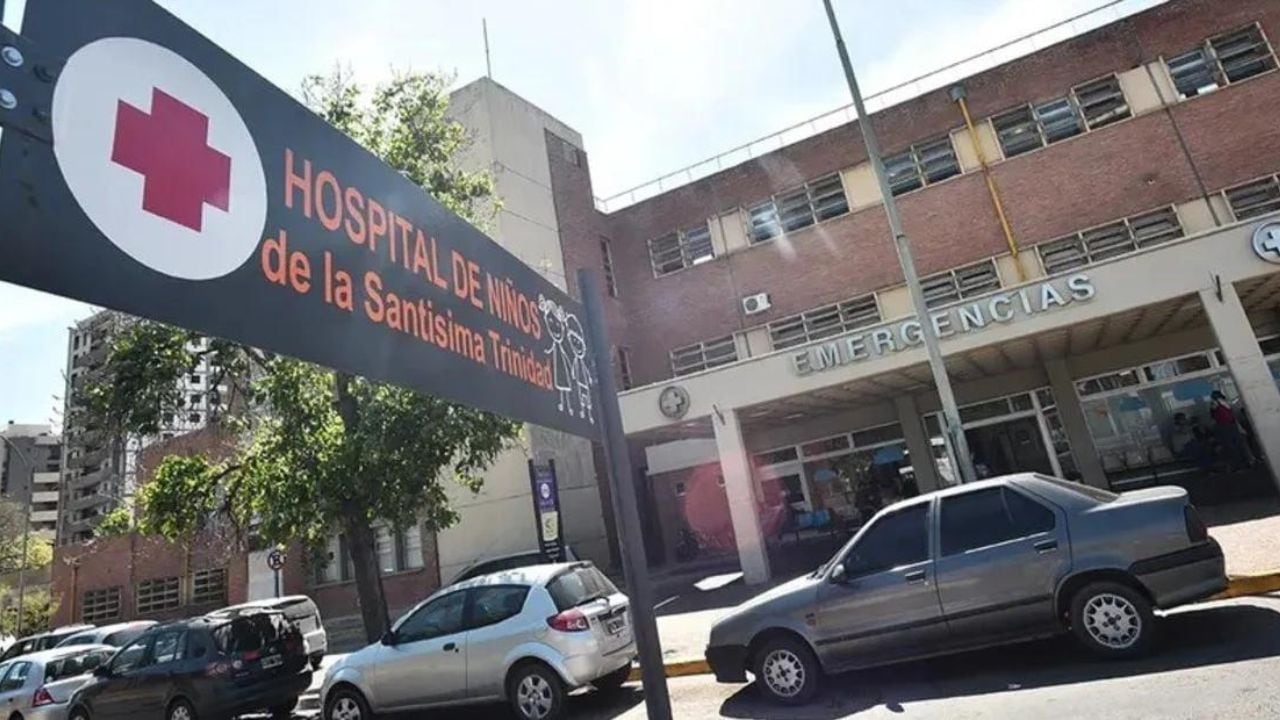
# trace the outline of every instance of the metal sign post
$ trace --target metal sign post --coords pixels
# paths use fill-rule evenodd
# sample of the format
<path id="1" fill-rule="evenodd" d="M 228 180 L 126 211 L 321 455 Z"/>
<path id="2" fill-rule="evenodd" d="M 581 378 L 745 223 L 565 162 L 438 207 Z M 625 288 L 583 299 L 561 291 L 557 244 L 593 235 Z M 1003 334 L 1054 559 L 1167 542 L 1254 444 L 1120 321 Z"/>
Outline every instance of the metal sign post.
<path id="1" fill-rule="evenodd" d="M 536 531 L 538 536 L 538 547 L 545 557 L 555 562 L 561 562 L 565 560 L 564 545 L 563 516 L 560 510 L 558 482 L 554 460 L 548 460 L 544 466 L 531 459 L 528 463 L 530 478 L 532 503 L 535 514 Z"/>
<path id="2" fill-rule="evenodd" d="M 580 269 L 577 276 L 595 362 L 598 405 L 604 449 L 612 482 L 611 493 L 617 518 L 620 552 L 630 601 L 648 716 L 652 720 L 670 720 L 672 714 L 659 636 L 657 630 L 653 598 L 637 503 L 635 484 L 617 398 L 617 389 L 610 357 L 611 349 L 601 304 L 602 294 L 594 272 Z"/>

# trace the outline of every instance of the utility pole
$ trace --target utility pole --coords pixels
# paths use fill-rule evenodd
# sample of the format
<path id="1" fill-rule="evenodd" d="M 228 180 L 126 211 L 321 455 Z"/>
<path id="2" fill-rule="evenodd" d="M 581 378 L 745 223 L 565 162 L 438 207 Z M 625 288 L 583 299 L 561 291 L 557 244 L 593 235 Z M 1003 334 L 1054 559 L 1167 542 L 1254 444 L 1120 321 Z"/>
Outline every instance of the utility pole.
<path id="1" fill-rule="evenodd" d="M 31 463 L 30 458 L 11 440 L 0 433 L 0 437 L 28 468 L 29 478 L 24 507 L 24 521 L 23 538 L 19 569 L 19 581 L 15 636 L 20 639 L 23 633 L 25 604 L 24 602 L 26 579 L 25 573 L 28 559 L 30 532 L 30 519 L 34 486 L 35 466 Z"/>
<path id="2" fill-rule="evenodd" d="M 486 68 L 486 77 L 492 80 L 492 75 L 489 40 L 487 30 L 487 18 L 482 18 L 482 29 L 484 45 Z"/>
<path id="3" fill-rule="evenodd" d="M 955 455 L 960 483 L 975 480 L 971 457 L 951 385 L 940 350 L 936 331 L 930 317 L 908 242 L 883 163 L 877 139 L 873 130 L 832 5 L 831 0 L 823 0 L 837 50 L 858 117 L 858 126 L 865 142 L 868 158 L 873 166 L 883 198 L 885 210 L 926 348 L 929 364 L 941 403 L 941 428 Z"/>

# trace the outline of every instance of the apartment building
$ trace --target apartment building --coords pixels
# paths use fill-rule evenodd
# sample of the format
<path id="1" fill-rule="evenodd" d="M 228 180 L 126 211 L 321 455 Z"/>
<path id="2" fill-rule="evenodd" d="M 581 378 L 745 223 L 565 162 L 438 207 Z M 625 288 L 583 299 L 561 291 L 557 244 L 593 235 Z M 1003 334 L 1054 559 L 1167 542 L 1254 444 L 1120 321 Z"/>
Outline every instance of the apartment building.
<path id="1" fill-rule="evenodd" d="M 567 268 L 594 267 L 606 275 L 624 424 L 644 480 L 652 553 L 665 560 L 722 552 L 735 555 L 752 583 L 769 577 L 770 559 L 797 526 L 855 523 L 880 504 L 957 481 L 952 440 L 939 430 L 939 404 L 921 345 L 920 321 L 935 326 L 960 403 L 964 430 L 982 474 L 1040 470 L 1116 491 L 1171 481 L 1195 486 L 1210 468 L 1220 488 L 1271 489 L 1280 473 L 1280 180 L 1280 76 L 1273 39 L 1280 37 L 1280 5 L 1266 0 L 1172 0 L 876 111 L 871 118 L 924 285 L 929 317 L 915 319 L 875 178 L 855 122 L 845 122 L 694 179 L 663 183 L 661 192 L 637 192 L 593 206 L 586 157 L 548 146 Z M 1246 440 L 1217 440 L 1210 400 L 1223 393 Z"/>
<path id="2" fill-rule="evenodd" d="M 48 424 L 16 424 L 10 421 L 0 432 L 0 497 L 28 508 L 31 532 L 52 540 L 56 530 L 58 512 L 60 471 L 62 463 L 62 450 L 61 439 Z"/>

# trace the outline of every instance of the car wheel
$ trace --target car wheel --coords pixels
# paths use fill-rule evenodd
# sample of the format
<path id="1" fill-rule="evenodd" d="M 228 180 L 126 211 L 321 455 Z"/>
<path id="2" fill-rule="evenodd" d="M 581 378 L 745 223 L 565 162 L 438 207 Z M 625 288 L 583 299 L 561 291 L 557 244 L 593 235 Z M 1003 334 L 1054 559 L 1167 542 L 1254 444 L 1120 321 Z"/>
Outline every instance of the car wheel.
<path id="1" fill-rule="evenodd" d="M 1095 582 L 1084 587 L 1073 596 L 1070 615 L 1072 629 L 1077 638 L 1090 650 L 1102 656 L 1120 658 L 1141 655 L 1149 649 L 1154 633 L 1154 616 L 1150 602 L 1141 593 L 1126 585 L 1113 582 Z"/>
<path id="2" fill-rule="evenodd" d="M 592 681 L 592 685 L 598 690 L 604 692 L 610 692 L 618 690 L 630 677 L 631 669 L 630 663 L 629 663 L 610 673 L 600 677 Z"/>
<path id="3" fill-rule="evenodd" d="M 166 714 L 166 720 L 197 720 L 196 712 L 190 703 L 184 699 L 178 698 L 171 703 Z"/>
<path id="4" fill-rule="evenodd" d="M 86 709 L 82 707 L 74 707 L 68 715 L 68 720 L 90 720 L 90 717 Z"/>
<path id="5" fill-rule="evenodd" d="M 295 697 L 286 702 L 269 707 L 269 713 L 273 720 L 288 720 L 292 715 L 294 709 L 297 705 L 299 698 Z"/>
<path id="6" fill-rule="evenodd" d="M 564 684 L 558 675 L 548 667 L 540 663 L 527 663 L 517 668 L 510 678 L 508 686 L 508 697 L 517 716 L 523 720 L 554 720 L 562 715 L 566 697 Z"/>
<path id="7" fill-rule="evenodd" d="M 373 716 L 365 699 L 359 691 L 349 686 L 341 686 L 332 691 L 327 700 L 323 716 L 324 720 L 372 720 Z"/>
<path id="8" fill-rule="evenodd" d="M 820 682 L 821 668 L 815 656 L 806 643 L 792 636 L 780 635 L 766 641 L 754 655 L 753 670 L 757 684 L 770 699 L 783 704 L 797 705 L 809 702 L 817 692 Z"/>

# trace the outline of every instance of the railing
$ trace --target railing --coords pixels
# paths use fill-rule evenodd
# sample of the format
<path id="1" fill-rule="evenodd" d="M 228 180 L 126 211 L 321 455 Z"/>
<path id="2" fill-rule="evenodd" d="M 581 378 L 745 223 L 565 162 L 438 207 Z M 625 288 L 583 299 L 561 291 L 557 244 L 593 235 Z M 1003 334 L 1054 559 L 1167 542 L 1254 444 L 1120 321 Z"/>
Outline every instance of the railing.
<path id="1" fill-rule="evenodd" d="M 869 112 L 873 113 L 955 83 L 966 78 L 1163 3 L 1168 0 L 1110 0 L 1098 7 L 1055 23 L 1046 27 L 867 96 L 864 101 Z M 790 126 L 766 136 L 735 147 L 711 157 L 605 198 L 594 197 L 596 209 L 604 213 L 610 213 L 786 146 L 854 121 L 857 114 L 850 104 Z"/>

